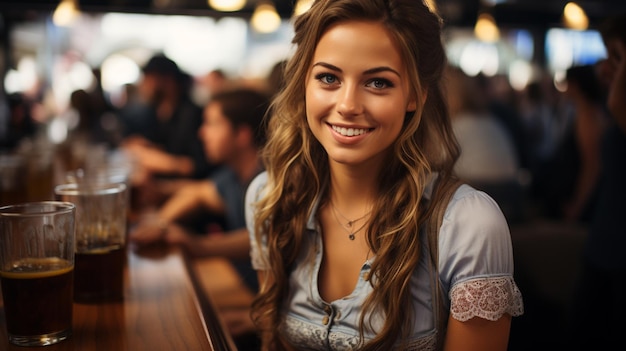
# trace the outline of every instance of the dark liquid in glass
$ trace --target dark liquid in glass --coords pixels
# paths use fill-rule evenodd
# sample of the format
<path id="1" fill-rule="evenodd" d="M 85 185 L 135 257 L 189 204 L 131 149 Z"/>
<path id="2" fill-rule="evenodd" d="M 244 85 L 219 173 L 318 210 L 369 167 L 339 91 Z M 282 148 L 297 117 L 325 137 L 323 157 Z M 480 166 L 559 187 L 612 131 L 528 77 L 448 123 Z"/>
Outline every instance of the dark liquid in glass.
<path id="1" fill-rule="evenodd" d="M 48 259 L 27 259 L 16 263 L 9 272 L 0 272 L 0 283 L 2 288 L 7 330 L 9 334 L 16 336 L 28 336 L 48 334 L 71 330 L 72 322 L 72 294 L 73 268 L 68 261 L 56 258 Z"/>
<path id="2" fill-rule="evenodd" d="M 80 303 L 93 303 L 106 301 L 119 300 L 123 299 L 123 271 L 125 259 L 125 251 L 122 245 L 113 245 L 107 247 L 94 249 L 82 252 L 76 252 L 75 257 L 74 301 Z"/>

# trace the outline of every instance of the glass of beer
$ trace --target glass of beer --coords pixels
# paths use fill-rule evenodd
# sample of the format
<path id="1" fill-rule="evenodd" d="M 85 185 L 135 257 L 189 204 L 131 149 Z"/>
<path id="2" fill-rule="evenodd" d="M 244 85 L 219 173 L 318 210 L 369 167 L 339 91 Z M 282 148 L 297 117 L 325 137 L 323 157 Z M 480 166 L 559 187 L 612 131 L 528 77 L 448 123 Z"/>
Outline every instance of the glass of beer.
<path id="1" fill-rule="evenodd" d="M 54 188 L 58 200 L 74 203 L 76 207 L 76 246 L 74 292 L 74 302 L 81 303 L 96 303 L 123 299 L 124 265 L 126 261 L 126 248 L 127 206 L 128 200 L 125 183 L 83 182 L 59 185 Z"/>
<path id="2" fill-rule="evenodd" d="M 75 241 L 75 204 L 64 202 L 46 201 L 11 205 L 0 207 L 0 277 L 8 338 L 10 343 L 21 346 L 41 346 L 55 344 L 70 337 L 72 328 L 72 314 Z"/>

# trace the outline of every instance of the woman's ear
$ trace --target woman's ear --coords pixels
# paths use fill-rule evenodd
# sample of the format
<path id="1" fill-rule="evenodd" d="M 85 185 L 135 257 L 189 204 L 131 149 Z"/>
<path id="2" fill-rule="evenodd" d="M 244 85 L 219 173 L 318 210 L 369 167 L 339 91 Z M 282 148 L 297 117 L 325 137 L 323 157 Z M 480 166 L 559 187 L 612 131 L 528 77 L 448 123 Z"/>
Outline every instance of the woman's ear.
<path id="1" fill-rule="evenodd" d="M 416 98 L 413 98 L 408 102 L 406 110 L 408 112 L 415 112 L 417 109 L 417 103 L 418 103 Z M 428 90 L 426 89 L 422 89 L 421 93 L 420 91 L 420 96 L 422 97 L 421 102 L 422 108 L 427 98 L 428 92 Z"/>
<path id="2" fill-rule="evenodd" d="M 415 100 L 413 98 L 408 104 L 406 110 L 408 112 L 415 112 L 417 108 L 417 104 Z"/>

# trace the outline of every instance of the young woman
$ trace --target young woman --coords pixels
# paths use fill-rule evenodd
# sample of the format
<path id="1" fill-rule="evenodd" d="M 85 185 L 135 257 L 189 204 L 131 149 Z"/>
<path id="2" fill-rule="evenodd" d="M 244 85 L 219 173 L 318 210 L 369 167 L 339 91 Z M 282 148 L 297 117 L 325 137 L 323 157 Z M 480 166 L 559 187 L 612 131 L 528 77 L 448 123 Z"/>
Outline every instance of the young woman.
<path id="1" fill-rule="evenodd" d="M 513 279 L 513 260 L 508 225 L 494 200 L 466 185 L 457 186 L 452 170 L 459 151 L 454 139 L 442 90 L 441 76 L 447 61 L 440 37 L 440 19 L 418 0 L 319 0 L 295 21 L 295 53 L 286 66 L 286 84 L 272 105 L 268 139 L 263 156 L 267 171 L 259 175 L 247 190 L 247 220 L 252 242 L 252 259 L 260 278 L 261 289 L 253 306 L 252 316 L 262 338 L 264 350 L 432 350 L 443 347 L 447 350 L 507 350 L 511 318 L 523 312 L 522 297 Z"/>

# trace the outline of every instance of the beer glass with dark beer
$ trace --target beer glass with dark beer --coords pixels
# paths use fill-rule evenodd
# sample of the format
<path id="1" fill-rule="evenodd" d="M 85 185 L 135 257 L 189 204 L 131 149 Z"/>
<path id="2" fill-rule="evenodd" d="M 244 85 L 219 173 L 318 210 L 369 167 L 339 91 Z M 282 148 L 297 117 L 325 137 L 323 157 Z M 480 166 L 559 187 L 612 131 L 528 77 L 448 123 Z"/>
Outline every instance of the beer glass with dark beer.
<path id="1" fill-rule="evenodd" d="M 71 336 L 75 242 L 75 204 L 65 202 L 45 201 L 4 206 L 0 208 L 0 280 L 9 342 L 21 346 L 41 346 L 55 344 Z"/>
<path id="2" fill-rule="evenodd" d="M 125 259 L 125 248 L 128 198 L 126 194 L 126 185 L 122 183 L 83 182 L 55 186 L 55 193 L 58 200 L 70 202 L 76 204 L 76 255 L 74 289 L 74 301 L 78 303 L 95 303 L 114 300 L 121 300 L 123 296 L 123 275 Z"/>

